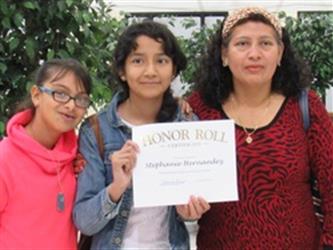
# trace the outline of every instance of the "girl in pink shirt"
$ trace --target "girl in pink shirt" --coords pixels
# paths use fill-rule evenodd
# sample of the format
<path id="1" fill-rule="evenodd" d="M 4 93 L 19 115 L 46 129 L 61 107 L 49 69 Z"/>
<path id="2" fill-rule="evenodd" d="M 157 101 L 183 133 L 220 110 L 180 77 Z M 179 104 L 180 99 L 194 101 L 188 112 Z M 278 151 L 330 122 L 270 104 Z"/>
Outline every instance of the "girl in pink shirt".
<path id="1" fill-rule="evenodd" d="M 31 89 L 27 104 L 10 119 L 7 125 L 7 136 L 0 143 L 0 249 L 76 249 L 77 233 L 72 220 L 71 215 L 76 189 L 76 182 L 72 164 L 77 152 L 77 139 L 74 129 L 82 119 L 91 102 L 89 96 L 91 89 L 91 80 L 87 72 L 75 59 L 53 59 L 43 64 L 37 72 L 35 83 Z"/>

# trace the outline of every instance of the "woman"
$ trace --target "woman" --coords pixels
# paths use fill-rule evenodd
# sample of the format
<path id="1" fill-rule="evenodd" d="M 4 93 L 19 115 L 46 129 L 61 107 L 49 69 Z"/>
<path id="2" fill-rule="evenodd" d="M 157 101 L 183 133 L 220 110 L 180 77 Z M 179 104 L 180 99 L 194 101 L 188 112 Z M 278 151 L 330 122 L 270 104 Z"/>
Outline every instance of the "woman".
<path id="1" fill-rule="evenodd" d="M 287 35 L 281 27 L 277 18 L 262 8 L 244 8 L 234 12 L 225 19 L 212 41 L 202 63 L 195 91 L 188 100 L 194 111 L 201 119 L 233 119 L 236 125 L 238 185 L 239 189 L 239 202 L 233 202 L 212 204 L 210 209 L 199 221 L 200 228 L 198 233 L 197 242 L 199 249 L 318 249 L 333 246 L 333 126 L 322 103 L 313 91 L 309 91 L 309 98 L 311 126 L 305 134 L 298 99 L 301 90 L 308 86 L 309 80 L 303 66 L 296 59 Z M 315 215 L 311 197 L 309 178 L 312 170 L 318 179 L 319 187 L 323 200 L 322 206 L 325 216 L 322 231 Z"/>
<path id="2" fill-rule="evenodd" d="M 165 207 L 133 208 L 132 173 L 135 164 L 138 147 L 131 139 L 131 127 L 150 123 L 180 121 L 185 120 L 178 108 L 177 102 L 172 96 L 170 88 L 171 82 L 186 65 L 186 60 L 178 45 L 175 36 L 163 25 L 150 21 L 130 25 L 119 38 L 114 55 L 114 71 L 122 90 L 114 96 L 110 104 L 98 114 L 98 119 L 101 133 L 104 139 L 104 158 L 100 157 L 98 146 L 93 130 L 87 122 L 81 127 L 80 136 L 80 150 L 87 163 L 84 169 L 79 176 L 77 197 L 74 212 L 74 219 L 77 226 L 82 233 L 88 235 L 93 235 L 92 244 L 92 249 L 189 249 L 188 234 L 182 219 L 197 219 L 209 208 L 209 204 L 201 198 L 191 197 L 189 204 L 175 207 Z"/>
<path id="3" fill-rule="evenodd" d="M 44 63 L 37 72 L 35 82 L 30 91 L 30 95 L 21 108 L 23 110 L 15 114 L 10 120 L 7 126 L 8 137 L 4 138 L 0 143 L 0 249 L 76 249 L 77 233 L 71 217 L 76 187 L 76 182 L 72 162 L 77 152 L 77 137 L 74 130 L 83 117 L 91 102 L 89 96 L 91 89 L 91 80 L 88 74 L 77 61 L 70 59 L 54 59 Z"/>

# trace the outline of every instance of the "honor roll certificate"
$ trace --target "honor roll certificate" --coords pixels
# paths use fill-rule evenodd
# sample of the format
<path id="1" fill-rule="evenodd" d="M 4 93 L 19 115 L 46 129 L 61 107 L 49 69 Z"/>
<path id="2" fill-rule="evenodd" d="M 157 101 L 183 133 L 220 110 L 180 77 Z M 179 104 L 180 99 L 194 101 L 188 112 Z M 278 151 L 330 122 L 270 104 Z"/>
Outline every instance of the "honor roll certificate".
<path id="1" fill-rule="evenodd" d="M 133 181 L 134 203 L 134 207 L 142 207 L 187 204 L 191 195 L 204 197 L 208 202 L 234 201 L 238 199 L 237 178 L 235 144 L 235 128 L 233 120 L 217 120 L 215 121 L 206 121 L 152 124 L 134 127 L 133 130 L 132 140 L 139 145 L 140 151 L 137 156 L 137 162 L 133 174 Z"/>

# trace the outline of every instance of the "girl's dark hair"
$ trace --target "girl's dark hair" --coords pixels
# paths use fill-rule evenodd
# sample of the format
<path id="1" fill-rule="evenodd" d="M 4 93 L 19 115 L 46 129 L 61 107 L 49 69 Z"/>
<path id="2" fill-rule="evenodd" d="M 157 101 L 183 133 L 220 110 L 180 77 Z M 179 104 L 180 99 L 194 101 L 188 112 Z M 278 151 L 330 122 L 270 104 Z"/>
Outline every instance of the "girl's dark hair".
<path id="1" fill-rule="evenodd" d="M 197 74 L 194 89 L 198 91 L 206 104 L 211 107 L 219 109 L 222 101 L 225 101 L 233 90 L 232 74 L 229 67 L 223 67 L 223 63 L 221 57 L 221 51 L 222 47 L 227 47 L 230 41 L 230 36 L 232 32 L 224 39 L 222 38 L 221 33 L 225 20 L 224 20 L 214 35 L 210 39 L 207 50 L 202 57 L 200 67 Z M 300 58 L 298 58 L 291 44 L 289 36 L 286 30 L 282 28 L 282 42 L 284 45 L 284 49 L 281 61 L 281 65 L 277 67 L 276 71 L 273 76 L 271 91 L 273 92 L 280 93 L 286 96 L 295 96 L 299 94 L 301 89 L 308 87 L 310 84 L 312 79 L 309 68 Z M 246 18 L 241 20 L 232 28 L 250 21 L 261 22 L 272 26 L 266 18 L 259 14 L 254 14 Z M 281 42 L 277 35 L 278 42 Z"/>
<path id="2" fill-rule="evenodd" d="M 81 84 L 88 95 L 91 93 L 92 86 L 92 82 L 90 76 L 87 71 L 77 60 L 69 58 L 70 59 L 52 59 L 43 63 L 37 71 L 35 75 L 34 84 L 38 86 L 43 86 L 47 82 L 52 82 L 60 79 L 70 72 L 73 73 L 76 79 L 77 83 Z M 15 113 L 16 113 L 25 109 L 31 109 L 35 112 L 35 109 L 31 99 L 30 92 L 28 95 L 16 108 Z"/>
<path id="3" fill-rule="evenodd" d="M 121 35 L 118 40 L 114 53 L 113 62 L 113 76 L 120 85 L 123 91 L 124 98 L 127 99 L 129 96 L 129 87 L 126 81 L 121 80 L 119 73 L 124 71 L 125 62 L 130 53 L 137 48 L 137 38 L 140 36 L 146 36 L 153 39 L 162 44 L 165 54 L 171 58 L 174 66 L 174 76 L 176 77 L 180 71 L 184 70 L 186 66 L 186 58 L 179 45 L 176 38 L 170 30 L 164 25 L 150 20 L 146 20 L 142 22 L 130 25 Z M 164 94 L 162 105 L 160 110 L 156 118 L 158 122 L 170 121 L 175 118 L 177 107 L 177 101 L 173 98 L 170 86 Z"/>

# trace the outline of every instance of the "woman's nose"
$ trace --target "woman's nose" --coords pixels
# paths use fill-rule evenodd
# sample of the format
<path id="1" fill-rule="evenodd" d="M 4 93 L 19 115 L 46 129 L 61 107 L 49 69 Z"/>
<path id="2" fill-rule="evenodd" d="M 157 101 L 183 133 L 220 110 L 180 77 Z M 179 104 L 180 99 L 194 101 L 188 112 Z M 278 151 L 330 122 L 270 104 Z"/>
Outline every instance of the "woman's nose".
<path id="1" fill-rule="evenodd" d="M 255 45 L 254 45 L 250 47 L 248 57 L 249 55 L 249 58 L 253 60 L 257 60 L 261 58 L 261 52 L 259 47 Z"/>

